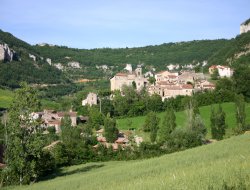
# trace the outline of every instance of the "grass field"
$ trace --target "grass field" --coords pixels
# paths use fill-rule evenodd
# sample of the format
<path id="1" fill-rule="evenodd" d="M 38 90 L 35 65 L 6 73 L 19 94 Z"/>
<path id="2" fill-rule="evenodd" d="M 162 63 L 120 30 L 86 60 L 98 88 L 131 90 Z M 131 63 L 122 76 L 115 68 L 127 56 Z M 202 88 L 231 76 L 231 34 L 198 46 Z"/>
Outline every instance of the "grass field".
<path id="1" fill-rule="evenodd" d="M 222 106 L 226 114 L 226 122 L 228 126 L 227 135 L 230 136 L 233 128 L 234 128 L 236 124 L 235 111 L 235 107 L 234 103 L 223 103 Z M 138 117 L 128 118 L 122 119 L 118 119 L 117 122 L 118 128 L 122 130 L 126 130 L 129 128 L 127 124 L 128 124 L 128 119 L 132 121 L 132 123 L 131 127 L 137 129 L 141 129 L 143 125 L 145 120 L 145 116 L 142 116 Z M 208 137 L 210 137 L 210 112 L 211 106 L 204 106 L 199 108 L 200 112 L 200 113 L 203 120 L 208 130 Z M 186 111 L 182 111 L 180 112 L 176 112 L 176 122 L 178 127 L 182 127 L 185 126 L 187 119 L 187 115 Z M 250 124 L 250 104 L 246 104 L 246 117 L 247 115 L 246 123 Z M 165 114 L 165 112 L 161 112 L 163 113 L 158 113 L 158 115 L 161 119 L 162 120 Z M 216 110 L 218 107 L 218 105 L 215 105 Z M 144 136 L 143 132 L 141 136 Z"/>
<path id="2" fill-rule="evenodd" d="M 12 91 L 4 89 L 0 89 L 0 108 L 8 108 L 10 105 L 12 101 L 12 99 L 14 95 L 14 93 Z"/>
<path id="3" fill-rule="evenodd" d="M 9 108 L 12 102 L 12 100 L 14 96 L 14 92 L 6 89 L 0 89 L 0 108 Z M 60 104 L 56 102 L 44 99 L 42 99 L 41 102 L 43 108 L 50 109 L 58 109 L 60 108 Z"/>
<path id="4" fill-rule="evenodd" d="M 95 163 L 91 163 L 65 168 L 61 171 L 60 176 L 56 176 L 52 179 L 44 181 L 28 186 L 21 187 L 17 186 L 7 189 L 28 190 L 38 190 L 42 189 L 55 190 L 103 190 L 150 190 L 155 189 L 159 190 L 168 189 L 175 190 L 186 189 L 190 190 L 217 189 L 222 189 L 224 183 L 231 187 L 236 187 L 233 189 L 242 189 L 237 185 L 244 184 L 240 187 L 245 187 L 245 189 L 250 189 L 250 134 L 240 135 L 229 139 L 180 152 L 144 160 L 128 161 L 118 161 Z"/>

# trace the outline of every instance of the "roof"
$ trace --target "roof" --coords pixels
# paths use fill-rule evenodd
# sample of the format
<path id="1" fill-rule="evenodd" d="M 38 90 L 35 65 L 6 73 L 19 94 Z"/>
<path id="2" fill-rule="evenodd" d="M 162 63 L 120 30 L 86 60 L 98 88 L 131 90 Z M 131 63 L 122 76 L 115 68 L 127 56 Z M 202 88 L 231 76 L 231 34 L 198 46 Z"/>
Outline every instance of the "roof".
<path id="1" fill-rule="evenodd" d="M 231 68 L 227 66 L 217 65 L 213 65 L 208 68 L 213 69 L 217 69 L 215 68 L 220 69 Z"/>
<path id="2" fill-rule="evenodd" d="M 215 87 L 215 85 L 213 84 L 207 84 L 203 85 L 203 87 Z"/>
<path id="3" fill-rule="evenodd" d="M 167 81 L 160 81 L 158 82 L 157 83 L 157 84 L 162 85 L 170 85 L 172 84 Z"/>
<path id="4" fill-rule="evenodd" d="M 183 87 L 181 88 L 186 89 L 193 89 L 193 86 L 190 84 L 185 84 L 181 86 Z"/>
<path id="5" fill-rule="evenodd" d="M 104 131 L 103 127 L 102 129 L 97 130 L 96 133 L 103 133 Z"/>
<path id="6" fill-rule="evenodd" d="M 104 137 L 97 137 L 97 141 L 100 142 L 106 142 L 106 138 Z"/>
<path id="7" fill-rule="evenodd" d="M 128 74 L 126 73 L 118 73 L 114 76 L 128 76 Z"/>
<path id="8" fill-rule="evenodd" d="M 77 116 L 77 112 L 59 112 L 56 114 L 60 117 L 63 117 L 67 115 L 69 115 L 71 117 L 76 117 Z"/>
<path id="9" fill-rule="evenodd" d="M 128 139 L 123 137 L 120 137 L 114 142 L 119 143 L 127 143 L 128 141 Z"/>
<path id="10" fill-rule="evenodd" d="M 171 90 L 179 90 L 183 89 L 179 86 L 169 86 L 164 89 Z"/>
<path id="11" fill-rule="evenodd" d="M 168 78 L 177 78 L 177 76 L 175 75 L 168 75 Z"/>
<path id="12" fill-rule="evenodd" d="M 213 69 L 217 68 L 217 66 L 215 65 L 213 65 L 208 68 Z"/>

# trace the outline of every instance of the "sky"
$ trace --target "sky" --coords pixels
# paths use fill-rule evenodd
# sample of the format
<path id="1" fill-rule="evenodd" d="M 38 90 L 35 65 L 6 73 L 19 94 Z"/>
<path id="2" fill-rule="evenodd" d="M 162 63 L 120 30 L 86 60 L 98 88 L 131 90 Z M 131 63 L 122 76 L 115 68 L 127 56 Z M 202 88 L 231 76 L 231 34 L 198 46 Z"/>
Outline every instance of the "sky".
<path id="1" fill-rule="evenodd" d="M 140 47 L 150 45 L 158 45 L 163 43 L 209 39 L 219 39 L 223 38 L 228 39 L 233 38 L 239 34 L 239 28 L 241 23 L 250 18 L 250 0 L 66 0 L 43 0 L 39 1 L 33 0 L 0 0 L 1 9 L 0 20 L 0 27 L 3 31 L 12 33 L 15 36 L 33 45 L 40 43 L 44 43 L 67 46 L 74 48 L 87 49 L 108 47 L 113 48 Z"/>

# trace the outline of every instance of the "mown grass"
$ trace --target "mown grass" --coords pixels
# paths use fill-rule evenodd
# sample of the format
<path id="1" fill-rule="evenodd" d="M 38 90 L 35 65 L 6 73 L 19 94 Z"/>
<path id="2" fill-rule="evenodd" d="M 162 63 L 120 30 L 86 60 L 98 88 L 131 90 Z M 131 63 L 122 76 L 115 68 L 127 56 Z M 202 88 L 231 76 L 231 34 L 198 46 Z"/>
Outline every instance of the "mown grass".
<path id="1" fill-rule="evenodd" d="M 9 108 L 12 102 L 12 101 L 14 94 L 12 91 L 5 89 L 0 89 L 0 108 Z"/>
<path id="2" fill-rule="evenodd" d="M 129 128 L 133 128 L 138 130 L 142 128 L 143 125 L 145 120 L 145 116 L 141 116 L 137 117 L 127 118 L 117 120 L 117 125 L 119 129 L 124 130 L 128 130 Z M 233 103 L 224 103 L 223 102 L 222 107 L 226 114 L 226 122 L 228 126 L 227 135 L 227 136 L 231 136 L 232 130 L 235 126 L 236 125 L 235 110 L 235 104 Z M 210 118 L 211 106 L 204 106 L 199 108 L 201 116 L 204 122 L 204 123 L 208 130 L 208 137 L 210 137 Z M 186 111 L 180 111 L 182 112 L 177 112 L 175 113 L 176 117 L 176 122 L 178 127 L 183 127 L 186 125 L 187 121 L 187 115 Z M 246 104 L 246 123 L 250 124 L 250 104 Z M 166 113 L 164 112 L 160 113 L 157 115 L 161 118 L 161 122 Z M 128 126 L 128 120 L 132 120 L 132 124 L 131 127 Z M 214 108 L 218 109 L 218 104 L 214 104 Z"/>
<path id="3" fill-rule="evenodd" d="M 154 189 L 161 190 L 169 189 L 173 190 L 186 189 L 198 190 L 209 189 L 223 189 L 223 185 L 229 187 L 234 187 L 234 189 L 250 189 L 250 152 L 249 148 L 250 144 L 250 134 L 243 135 L 188 150 L 145 160 L 127 161 L 117 161 L 97 163 L 91 163 L 65 168 L 61 171 L 60 176 L 49 180 L 22 187 L 17 186 L 6 189 L 29 190 L 51 189 L 56 190 L 83 190 L 87 189 L 94 190 L 142 190 L 150 190 Z"/>

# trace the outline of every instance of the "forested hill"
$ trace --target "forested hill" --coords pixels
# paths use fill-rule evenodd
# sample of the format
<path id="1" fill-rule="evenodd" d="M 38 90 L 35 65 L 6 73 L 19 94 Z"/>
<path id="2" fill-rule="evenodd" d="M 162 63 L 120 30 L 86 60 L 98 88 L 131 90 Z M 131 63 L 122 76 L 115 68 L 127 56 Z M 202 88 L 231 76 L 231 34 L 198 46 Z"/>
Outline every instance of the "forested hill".
<path id="1" fill-rule="evenodd" d="M 15 50 L 19 57 L 18 61 L 6 62 L 0 63 L 0 85 L 13 87 L 23 80 L 32 83 L 67 83 L 66 75 L 71 79 L 75 80 L 83 78 L 108 78 L 125 67 L 125 63 L 130 63 L 134 67 L 139 64 L 143 64 L 144 72 L 150 70 L 154 67 L 158 71 L 166 69 L 166 66 L 171 64 L 188 65 L 192 64 L 198 67 L 202 65 L 203 61 L 207 61 L 207 65 L 203 71 L 207 69 L 209 65 L 217 64 L 234 66 L 234 63 L 242 63 L 246 64 L 250 63 L 250 32 L 240 35 L 228 40 L 224 39 L 212 40 L 197 40 L 188 42 L 166 43 L 160 45 L 132 48 L 117 48 L 83 49 L 69 48 L 64 46 L 38 45 L 32 46 L 8 33 L 4 32 L 0 30 L 0 43 L 7 43 L 11 49 Z M 33 61 L 29 56 L 30 53 L 36 57 L 36 61 Z M 45 61 L 46 57 L 51 59 L 50 65 Z"/>
<path id="2" fill-rule="evenodd" d="M 7 60 L 5 59 L 0 61 L 0 86 L 5 86 L 13 88 L 18 87 L 20 82 L 23 81 L 34 84 L 38 83 L 39 84 L 46 84 L 65 83 L 69 82 L 61 71 L 50 65 L 45 61 L 46 57 L 41 56 L 39 52 L 37 52 L 35 48 L 29 44 L 15 37 L 11 34 L 0 30 L 0 45 L 6 44 L 10 51 L 15 52 L 15 57 L 11 60 Z M 2 46 L 0 51 L 6 51 Z M 36 61 L 35 59 L 29 56 L 35 57 Z"/>
<path id="3" fill-rule="evenodd" d="M 222 39 L 220 40 L 205 40 L 185 42 L 171 43 L 167 43 L 160 45 L 150 46 L 135 48 L 122 48 L 116 49 L 106 48 L 86 50 L 87 49 L 76 49 L 68 48 L 64 46 L 60 47 L 61 46 L 36 46 L 36 50 L 42 54 L 52 58 L 54 61 L 63 63 L 66 61 L 65 57 L 69 57 L 74 60 L 79 62 L 83 65 L 88 66 L 104 65 L 113 66 L 119 66 L 124 67 L 127 62 L 133 65 L 142 64 L 155 67 L 158 70 L 166 69 L 166 65 L 173 64 L 178 64 L 182 65 L 189 64 L 196 64 L 207 60 L 214 55 L 220 50 L 231 43 L 231 40 L 226 40 Z"/>
<path id="4" fill-rule="evenodd" d="M 116 49 L 106 48 L 86 50 L 87 49 L 74 49 L 63 46 L 37 46 L 35 47 L 37 51 L 55 61 L 64 63 L 66 61 L 65 57 L 69 57 L 74 60 L 79 62 L 83 65 L 87 66 L 108 65 L 124 67 L 125 63 L 130 63 L 134 65 L 143 63 L 149 66 L 154 66 L 158 70 L 166 69 L 166 65 L 173 64 L 178 64 L 182 65 L 191 64 L 196 64 L 203 61 L 208 61 L 208 65 L 217 64 L 231 64 L 233 60 L 237 59 L 238 54 L 243 52 L 249 51 L 250 43 L 250 34 L 249 32 L 228 40 L 223 39 L 215 40 L 204 40 L 185 42 L 171 43 L 167 43 L 160 45 L 150 46 L 135 48 L 124 48 Z"/>

